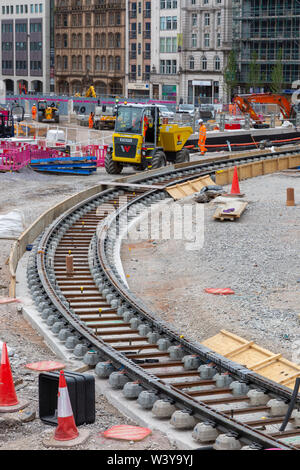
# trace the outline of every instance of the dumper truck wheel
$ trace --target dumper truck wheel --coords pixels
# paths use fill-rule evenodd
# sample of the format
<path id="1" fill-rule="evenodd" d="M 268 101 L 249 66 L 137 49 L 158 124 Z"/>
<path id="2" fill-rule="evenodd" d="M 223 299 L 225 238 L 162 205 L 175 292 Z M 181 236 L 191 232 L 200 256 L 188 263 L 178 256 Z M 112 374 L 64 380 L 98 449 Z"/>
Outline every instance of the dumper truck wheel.
<path id="1" fill-rule="evenodd" d="M 183 149 L 176 153 L 176 156 L 175 163 L 179 163 L 188 162 L 190 161 L 190 157 L 189 152 L 187 149 Z"/>
<path id="2" fill-rule="evenodd" d="M 122 165 L 117 162 L 112 160 L 112 157 L 110 153 L 107 153 L 105 157 L 105 169 L 108 174 L 120 174 L 122 171 Z"/>
<path id="3" fill-rule="evenodd" d="M 151 165 L 152 165 L 152 169 L 160 168 L 161 167 L 166 166 L 166 158 L 165 153 L 159 150 L 157 151 L 156 151 L 152 158 Z"/>

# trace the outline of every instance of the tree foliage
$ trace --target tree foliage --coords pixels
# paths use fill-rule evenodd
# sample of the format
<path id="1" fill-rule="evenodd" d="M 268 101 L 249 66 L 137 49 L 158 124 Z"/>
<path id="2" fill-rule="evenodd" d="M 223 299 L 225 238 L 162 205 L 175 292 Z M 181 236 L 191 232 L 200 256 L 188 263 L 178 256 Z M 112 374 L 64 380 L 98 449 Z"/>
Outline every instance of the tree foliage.
<path id="1" fill-rule="evenodd" d="M 232 94 L 233 94 L 238 83 L 238 68 L 236 60 L 235 53 L 232 49 L 228 57 L 228 61 L 226 66 L 224 70 L 224 82 L 226 90 L 227 96 L 231 99 Z"/>
<path id="2" fill-rule="evenodd" d="M 280 49 L 277 56 L 277 61 L 274 66 L 271 73 L 271 82 L 270 87 L 272 92 L 275 93 L 280 93 L 282 89 L 284 81 L 283 71 L 282 56 L 282 49 Z"/>

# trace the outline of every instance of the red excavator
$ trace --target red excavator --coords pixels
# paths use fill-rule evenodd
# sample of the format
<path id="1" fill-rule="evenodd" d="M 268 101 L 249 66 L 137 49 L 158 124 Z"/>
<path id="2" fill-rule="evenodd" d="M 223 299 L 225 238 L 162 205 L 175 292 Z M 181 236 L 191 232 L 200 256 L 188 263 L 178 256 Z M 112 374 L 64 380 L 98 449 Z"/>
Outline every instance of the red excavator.
<path id="1" fill-rule="evenodd" d="M 254 110 L 251 105 L 252 103 L 267 104 L 274 104 L 278 105 L 282 114 L 284 119 L 294 119 L 296 116 L 296 112 L 294 108 L 290 102 L 283 96 L 275 94 L 269 93 L 263 93 L 259 94 L 239 95 L 235 95 L 234 101 L 238 106 L 242 113 L 247 113 L 258 124 L 262 124 L 263 122 L 260 116 L 258 116 Z"/>

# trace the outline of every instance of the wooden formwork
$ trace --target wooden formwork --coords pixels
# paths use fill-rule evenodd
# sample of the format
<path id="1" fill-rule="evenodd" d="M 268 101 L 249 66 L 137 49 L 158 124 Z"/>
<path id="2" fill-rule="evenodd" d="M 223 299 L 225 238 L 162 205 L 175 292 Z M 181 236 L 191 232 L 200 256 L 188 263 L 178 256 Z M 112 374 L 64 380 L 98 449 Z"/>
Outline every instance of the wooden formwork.
<path id="1" fill-rule="evenodd" d="M 275 354 L 259 346 L 252 341 L 249 341 L 225 330 L 221 330 L 218 334 L 202 342 L 202 344 L 229 359 L 244 366 L 253 371 L 271 380 L 287 387 L 293 389 L 295 385 L 296 378 L 300 376 L 300 366 L 285 359 L 279 354 Z"/>
<path id="2" fill-rule="evenodd" d="M 189 181 L 171 186 L 165 190 L 176 200 L 192 195 L 200 191 L 203 187 L 208 186 L 215 185 L 214 181 L 213 181 L 209 175 L 205 175 Z"/>
<path id="3" fill-rule="evenodd" d="M 293 155 L 286 155 L 281 157 L 277 157 L 245 164 L 241 165 L 237 165 L 238 179 L 242 180 L 258 176 L 269 174 L 291 168 L 293 168 L 300 165 L 300 153 Z M 219 170 L 216 173 L 216 185 L 224 185 L 231 184 L 233 175 L 234 168 L 227 168 L 229 169 Z"/>

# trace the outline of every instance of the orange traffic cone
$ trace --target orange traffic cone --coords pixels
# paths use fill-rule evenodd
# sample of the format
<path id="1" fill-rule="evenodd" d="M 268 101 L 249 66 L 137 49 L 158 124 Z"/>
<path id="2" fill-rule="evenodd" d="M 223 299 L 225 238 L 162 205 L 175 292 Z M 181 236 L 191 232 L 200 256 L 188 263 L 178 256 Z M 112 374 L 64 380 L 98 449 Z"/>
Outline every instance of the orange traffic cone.
<path id="1" fill-rule="evenodd" d="M 63 371 L 60 371 L 59 383 L 58 396 L 58 425 L 55 431 L 54 436 L 54 440 L 64 441 L 71 440 L 77 438 L 79 435 L 75 422 L 65 378 Z"/>
<path id="2" fill-rule="evenodd" d="M 3 343 L 1 358 L 0 373 L 0 407 L 4 407 L 17 405 L 19 402 L 16 395 L 12 374 L 8 356 L 8 353 L 6 343 Z"/>
<path id="3" fill-rule="evenodd" d="M 237 168 L 235 165 L 233 177 L 231 190 L 231 194 L 240 194 L 240 191 L 238 177 Z"/>

